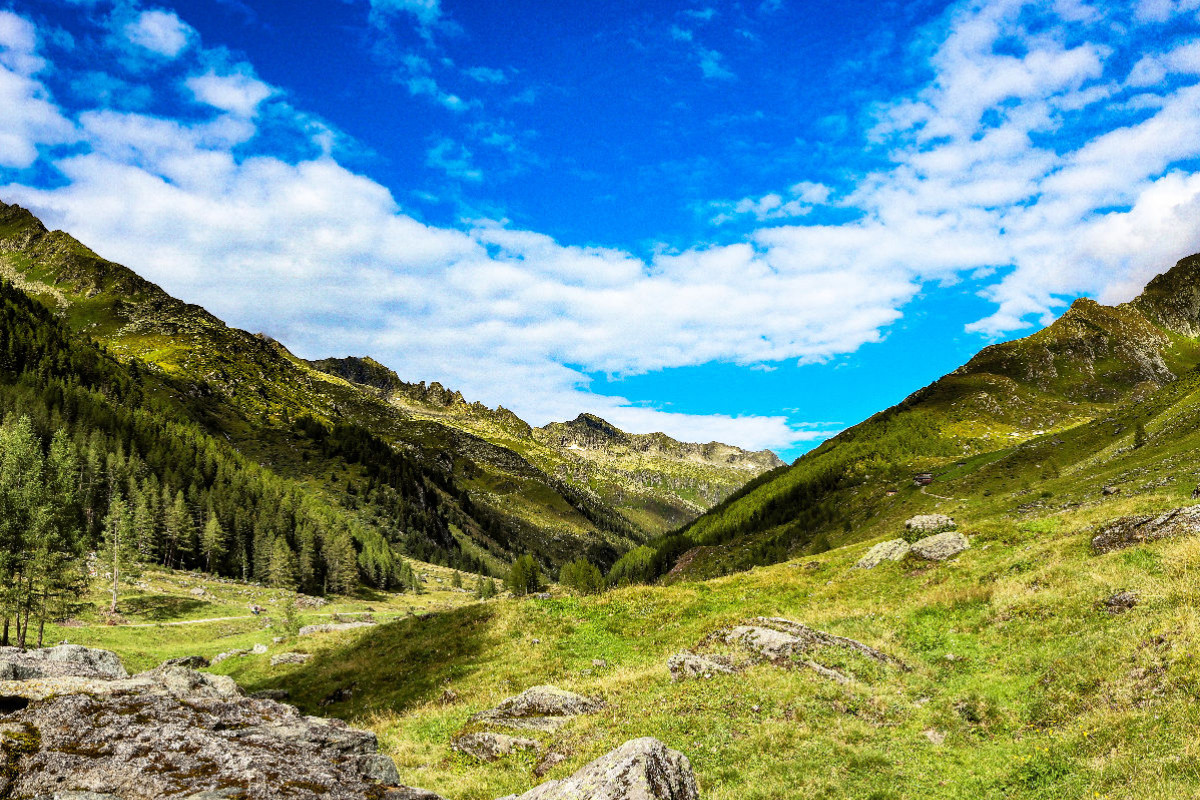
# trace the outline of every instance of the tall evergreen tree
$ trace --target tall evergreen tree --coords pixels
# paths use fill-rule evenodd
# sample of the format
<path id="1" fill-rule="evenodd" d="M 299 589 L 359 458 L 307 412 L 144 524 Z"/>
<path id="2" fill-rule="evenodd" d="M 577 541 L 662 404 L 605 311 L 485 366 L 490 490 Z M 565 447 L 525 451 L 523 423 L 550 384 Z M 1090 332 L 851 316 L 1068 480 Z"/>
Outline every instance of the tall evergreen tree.
<path id="1" fill-rule="evenodd" d="M 214 565 L 217 565 L 227 552 L 226 535 L 215 513 L 210 510 L 201 538 L 201 547 L 205 562 L 205 570 L 210 573 L 214 571 Z"/>
<path id="2" fill-rule="evenodd" d="M 109 512 L 104 521 L 104 537 L 100 557 L 101 563 L 111 572 L 111 603 L 110 612 L 116 614 L 118 610 L 118 600 L 121 580 L 133 576 L 137 562 L 137 554 L 132 515 L 126 501 L 118 496 L 114 496 L 110 503 Z"/>

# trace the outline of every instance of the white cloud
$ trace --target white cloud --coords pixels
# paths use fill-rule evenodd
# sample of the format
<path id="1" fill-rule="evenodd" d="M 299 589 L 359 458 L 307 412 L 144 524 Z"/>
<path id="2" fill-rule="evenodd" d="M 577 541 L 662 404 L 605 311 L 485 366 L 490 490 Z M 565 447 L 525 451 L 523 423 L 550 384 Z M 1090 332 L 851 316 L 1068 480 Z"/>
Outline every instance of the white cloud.
<path id="1" fill-rule="evenodd" d="M 136 19 L 124 26 L 123 33 L 130 42 L 154 53 L 167 58 L 175 58 L 185 49 L 196 32 L 191 26 L 184 22 L 173 12 L 158 10 L 143 11 Z"/>
<path id="2" fill-rule="evenodd" d="M 71 142 L 75 136 L 74 126 L 61 112 L 42 83 L 33 76 L 45 69 L 45 62 L 37 53 L 38 40 L 35 27 L 26 19 L 11 12 L 0 10 L 0 109 L 4 109 L 0 116 L 0 167 L 23 168 L 30 166 L 37 160 L 40 146 Z"/>
<path id="3" fill-rule="evenodd" d="M 250 118 L 256 115 L 259 104 L 276 92 L 272 87 L 254 77 L 247 68 L 243 71 L 224 75 L 219 75 L 211 71 L 202 75 L 189 77 L 185 83 L 197 101 L 245 118 Z"/>
<path id="4" fill-rule="evenodd" d="M 442 12 L 439 0 L 370 0 L 372 21 L 378 25 L 384 25 L 388 19 L 398 14 L 412 15 L 422 27 L 429 27 L 439 21 Z"/>
<path id="5" fill-rule="evenodd" d="M 447 138 L 443 138 L 437 142 L 427 151 L 426 160 L 427 165 L 442 171 L 452 178 L 473 182 L 480 182 L 483 176 L 481 171 L 473 165 L 471 152 L 465 147 Z"/>
<path id="6" fill-rule="evenodd" d="M 463 73 L 477 82 L 488 84 L 502 84 L 507 82 L 508 78 L 503 70 L 485 67 L 471 67 L 463 70 Z"/>

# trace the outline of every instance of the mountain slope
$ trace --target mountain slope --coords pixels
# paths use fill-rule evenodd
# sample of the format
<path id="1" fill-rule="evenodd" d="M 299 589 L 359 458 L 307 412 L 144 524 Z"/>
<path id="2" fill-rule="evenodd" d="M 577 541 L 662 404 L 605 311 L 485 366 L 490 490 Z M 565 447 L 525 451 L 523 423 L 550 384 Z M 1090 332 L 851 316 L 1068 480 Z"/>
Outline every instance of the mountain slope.
<path id="1" fill-rule="evenodd" d="M 600 492 L 537 447 L 513 447 L 530 428 L 506 410 L 466 415 L 467 425 L 443 411 L 466 405 L 439 387 L 422 388 L 420 402 L 405 399 L 406 385 L 378 363 L 360 359 L 350 371 L 310 365 L 269 337 L 229 327 L 202 308 L 179 301 L 126 268 L 102 258 L 63 232 L 49 230 L 24 208 L 0 203 L 0 275 L 53 309 L 73 330 L 97 340 L 135 373 L 146 372 L 175 383 L 177 399 L 206 430 L 233 443 L 243 453 L 280 474 L 313 485 L 384 532 L 393 543 L 417 557 L 500 573 L 515 556 L 529 551 L 551 568 L 583 555 L 604 566 L 661 528 L 688 520 L 710 505 L 700 500 L 725 494 L 751 474 L 739 467 L 720 470 L 716 479 L 686 484 L 695 497 L 670 506 L 662 515 L 640 513 L 636 501 L 617 509 L 622 498 L 614 492 Z M 388 500 L 392 481 L 423 487 L 413 499 Z M 644 465 L 650 480 L 657 480 L 654 463 Z"/>
<path id="2" fill-rule="evenodd" d="M 496 409 L 465 401 L 460 393 L 443 388 L 440 383 L 407 383 L 374 359 L 353 357 L 309 362 L 316 368 L 378 391 L 391 404 L 413 418 L 434 421 L 466 432 L 516 452 L 546 473 L 620 511 L 637 529 L 657 534 L 686 523 L 764 471 L 784 464 L 771 451 L 752 452 L 715 442 L 704 445 L 681 443 L 663 434 L 628 434 L 594 415 L 582 414 L 573 421 L 533 428 L 503 406 Z"/>
<path id="3" fill-rule="evenodd" d="M 1200 257 L 1192 256 L 1151 282 L 1136 301 L 1112 308 L 1082 298 L 1050 326 L 1026 338 L 987 347 L 959 369 L 826 442 L 797 461 L 791 468 L 757 479 L 672 536 L 630 556 L 637 566 L 620 572 L 636 578 L 660 573 L 691 547 L 716 547 L 691 558 L 693 574 L 706 574 L 781 560 L 797 550 L 815 552 L 858 538 L 861 527 L 888 502 L 887 492 L 906 486 L 916 471 L 947 473 L 958 466 L 1007 457 L 1015 447 L 1036 438 L 1063 432 L 1108 416 L 1169 386 L 1200 363 L 1200 304 L 1195 287 L 1200 286 Z M 928 492 L 946 494 L 935 486 Z"/>

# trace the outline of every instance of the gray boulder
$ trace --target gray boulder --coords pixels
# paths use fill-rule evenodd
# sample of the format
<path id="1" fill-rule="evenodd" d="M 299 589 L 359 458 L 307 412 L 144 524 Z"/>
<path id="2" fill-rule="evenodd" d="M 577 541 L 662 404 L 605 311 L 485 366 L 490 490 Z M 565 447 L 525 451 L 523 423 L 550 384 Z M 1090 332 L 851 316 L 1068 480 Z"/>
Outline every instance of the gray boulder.
<path id="1" fill-rule="evenodd" d="M 1093 549 L 1100 554 L 1163 539 L 1200 534 L 1200 505 L 1174 509 L 1159 515 L 1142 515 L 1122 517 L 1101 526 L 1092 540 Z"/>
<path id="2" fill-rule="evenodd" d="M 656 739 L 647 737 L 627 742 L 619 748 L 590 763 L 566 779 L 544 783 L 518 796 L 515 800 L 699 800 L 699 793 L 690 762 L 682 753 L 670 749 Z"/>
<path id="3" fill-rule="evenodd" d="M 169 659 L 163 662 L 162 666 L 175 666 L 184 667 L 190 669 L 199 669 L 211 667 L 211 662 L 203 656 L 194 655 L 179 658 Z"/>
<path id="4" fill-rule="evenodd" d="M 312 654 L 308 653 L 291 652 L 277 654 L 270 659 L 270 664 L 274 666 L 286 664 L 305 664 L 312 658 Z"/>
<path id="5" fill-rule="evenodd" d="M 956 529 L 956 523 L 951 517 L 941 514 L 926 514 L 914 516 L 905 522 L 905 530 L 913 534 L 928 535 Z"/>
<path id="6" fill-rule="evenodd" d="M 914 543 L 911 550 L 912 554 L 920 558 L 935 561 L 943 561 L 969 548 L 970 544 L 966 537 L 956 532 L 948 532 L 926 537 Z"/>
<path id="7" fill-rule="evenodd" d="M 720 674 L 733 674 L 735 670 L 727 659 L 717 656 L 705 656 L 682 652 L 671 656 L 668 660 L 668 667 L 673 681 L 677 681 L 689 679 L 708 679 Z"/>
<path id="8" fill-rule="evenodd" d="M 804 666 L 824 677 L 846 684 L 850 679 L 839 671 L 819 663 L 814 658 L 824 649 L 837 648 L 854 652 L 878 662 L 905 670 L 909 669 L 900 660 L 856 640 L 827 633 L 797 622 L 781 618 L 757 617 L 749 623 L 731 628 L 719 635 L 726 644 L 743 647 L 758 656 L 782 666 Z"/>
<path id="9" fill-rule="evenodd" d="M 0 648 L 0 680 L 23 680 L 38 678 L 74 677 L 92 679 L 120 679 L 129 677 L 118 657 L 110 651 L 69 644 L 52 647 L 22 651 L 14 647 Z"/>
<path id="10" fill-rule="evenodd" d="M 1141 600 L 1135 593 L 1127 591 L 1121 591 L 1110 596 L 1104 602 L 1104 607 L 1107 612 L 1111 614 L 1119 614 L 1127 612 L 1137 606 Z"/>
<path id="11" fill-rule="evenodd" d="M 856 563 L 856 568 L 871 569 L 886 560 L 895 561 L 902 560 L 911 550 L 910 544 L 902 538 L 876 544 Z"/>
<path id="12" fill-rule="evenodd" d="M 604 706 L 601 701 L 547 685 L 532 687 L 513 697 L 504 700 L 494 708 L 472 716 L 473 721 L 488 723 L 509 727 L 540 730 L 555 730 L 575 716 L 592 713 Z"/>
<path id="13" fill-rule="evenodd" d="M 451 743 L 452 749 L 486 762 L 491 762 L 510 755 L 518 751 L 540 751 L 542 745 L 535 740 L 491 732 L 473 732 L 456 736 Z"/>

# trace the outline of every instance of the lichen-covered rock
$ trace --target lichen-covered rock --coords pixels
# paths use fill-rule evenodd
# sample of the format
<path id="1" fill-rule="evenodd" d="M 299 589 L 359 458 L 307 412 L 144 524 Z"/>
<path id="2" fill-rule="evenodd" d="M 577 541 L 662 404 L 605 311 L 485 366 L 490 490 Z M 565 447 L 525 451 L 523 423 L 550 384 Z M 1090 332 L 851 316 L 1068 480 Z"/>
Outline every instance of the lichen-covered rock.
<path id="1" fill-rule="evenodd" d="M 298 632 L 301 636 L 311 635 L 319 633 L 339 632 L 361 628 L 375 626 L 375 622 L 355 621 L 356 622 L 334 623 L 327 623 L 315 624 L 301 627 Z"/>
<path id="2" fill-rule="evenodd" d="M 528 750 L 537 751 L 541 750 L 541 744 L 535 740 L 515 737 L 504 734 L 484 731 L 462 734 L 454 738 L 451 743 L 452 749 L 486 762 L 491 762 L 510 755 L 515 752 Z"/>
<path id="3" fill-rule="evenodd" d="M 234 796 L 249 800 L 287 799 L 364 800 L 385 796 L 381 784 L 399 784 L 393 761 L 379 752 L 374 734 L 349 728 L 341 721 L 302 716 L 293 706 L 246 697 L 229 677 L 206 674 L 167 664 L 132 677 L 98 678 L 94 671 L 125 675 L 107 656 L 65 650 L 32 661 L 70 664 L 81 673 L 0 681 L 0 696 L 7 698 L 0 713 L 0 738 L 4 738 L 5 769 L 0 770 L 0 797 L 62 798 L 69 800 L 153 800 L 164 798 L 207 800 Z"/>
<path id="4" fill-rule="evenodd" d="M 959 532 L 946 532 L 923 538 L 913 544 L 911 550 L 912 554 L 923 559 L 935 561 L 943 561 L 970 548 L 969 540 Z"/>
<path id="5" fill-rule="evenodd" d="M 905 522 L 905 530 L 911 534 L 926 536 L 956 529 L 956 523 L 951 517 L 941 514 L 926 514 L 914 516 Z"/>
<path id="6" fill-rule="evenodd" d="M 1113 594 L 1104 601 L 1104 608 L 1111 614 L 1120 614 L 1128 611 L 1137 606 L 1140 601 L 1138 596 L 1135 593 L 1127 591 L 1124 591 Z"/>
<path id="7" fill-rule="evenodd" d="M 0 647 L 0 679 L 15 680 L 39 678 L 71 677 L 105 679 L 119 679 L 129 677 L 117 655 L 109 651 L 68 644 L 53 647 L 23 651 L 13 647 Z"/>
<path id="8" fill-rule="evenodd" d="M 303 664 L 308 662 L 312 658 L 312 654 L 308 653 L 290 652 L 277 654 L 270 659 L 270 664 L 273 666 L 288 664 Z"/>
<path id="9" fill-rule="evenodd" d="M 551 686 L 543 685 L 529 688 L 518 695 L 504 700 L 494 708 L 475 715 L 473 721 L 489 723 L 510 727 L 541 730 L 555 730 L 575 716 L 596 712 L 604 705 L 601 701 Z"/>
<path id="10" fill-rule="evenodd" d="M 1102 526 L 1092 540 L 1092 546 L 1097 553 L 1104 553 L 1158 540 L 1200 533 L 1200 505 L 1174 509 L 1159 515 L 1141 515 L 1118 518 Z"/>
<path id="11" fill-rule="evenodd" d="M 194 655 L 179 658 L 169 659 L 163 662 L 162 666 L 176 666 L 191 669 L 199 669 L 211 667 L 211 662 L 203 656 Z"/>
<path id="12" fill-rule="evenodd" d="M 747 624 L 716 633 L 726 644 L 740 646 L 763 658 L 781 665 L 795 665 L 804 666 L 827 678 L 844 683 L 850 680 L 845 674 L 817 662 L 811 657 L 814 652 L 833 647 L 851 651 L 876 661 L 903 669 L 909 669 L 901 661 L 859 641 L 817 630 L 798 622 L 781 618 L 758 617 Z"/>
<path id="13" fill-rule="evenodd" d="M 910 551 L 911 547 L 909 543 L 902 538 L 876 544 L 856 563 L 856 568 L 871 569 L 886 560 L 898 561 L 904 558 Z"/>
<path id="14" fill-rule="evenodd" d="M 516 800 L 698 800 L 699 793 L 690 762 L 682 753 L 670 749 L 656 739 L 647 737 L 627 742 L 619 748 L 590 763 L 566 779 L 544 783 L 519 796 Z"/>
<path id="15" fill-rule="evenodd" d="M 731 674 L 735 672 L 733 666 L 719 656 L 705 656 L 688 653 L 678 653 L 668 658 L 668 667 L 673 681 L 702 678 L 707 679 L 719 674 Z"/>

